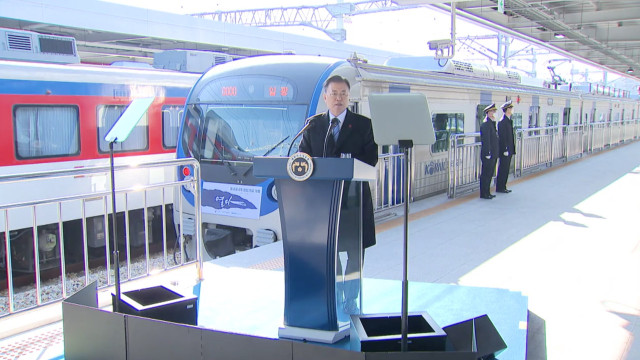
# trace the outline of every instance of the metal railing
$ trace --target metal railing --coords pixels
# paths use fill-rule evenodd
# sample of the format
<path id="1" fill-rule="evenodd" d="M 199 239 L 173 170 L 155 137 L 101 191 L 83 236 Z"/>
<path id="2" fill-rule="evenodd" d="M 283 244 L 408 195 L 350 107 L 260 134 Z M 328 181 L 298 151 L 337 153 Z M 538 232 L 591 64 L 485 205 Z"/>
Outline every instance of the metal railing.
<path id="1" fill-rule="evenodd" d="M 583 125 L 567 125 L 526 129 L 520 129 L 516 131 L 516 155 L 513 161 L 513 176 L 522 176 L 556 164 L 570 161 L 591 152 L 600 151 L 633 140 L 637 140 L 640 133 L 640 120 L 628 120 L 628 121 L 595 123 Z M 481 167 L 479 133 L 468 134 L 456 134 L 451 137 L 449 153 L 449 183 L 447 194 L 451 199 L 478 188 Z"/>
<path id="2" fill-rule="evenodd" d="M 4 267 L 6 290 L 0 296 L 0 303 L 3 307 L 0 317 L 46 304 L 62 300 L 97 278 L 101 288 L 113 285 L 114 271 L 111 267 L 111 247 L 109 219 L 111 191 L 109 177 L 110 166 L 88 167 L 0 176 L 0 191 L 8 192 L 28 184 L 30 189 L 41 187 L 56 187 L 51 193 L 61 196 L 45 196 L 0 204 L 0 261 L 0 268 Z M 195 193 L 196 222 L 200 222 L 200 164 L 194 159 L 152 161 L 129 165 L 118 165 L 113 168 L 116 173 L 117 225 L 124 215 L 122 227 L 127 231 L 118 231 L 119 248 L 125 246 L 125 265 L 120 268 L 120 278 L 125 281 L 150 275 L 151 273 L 198 262 L 198 276 L 202 278 L 202 257 L 197 245 L 195 259 L 186 259 L 182 232 L 178 233 L 174 242 L 174 265 L 168 264 L 169 250 L 167 228 L 173 228 L 168 222 L 172 217 L 166 208 L 174 206 L 182 219 L 182 203 L 173 204 L 174 187 L 184 186 Z M 162 259 L 152 264 L 152 252 L 150 245 L 158 240 L 150 226 L 150 219 L 161 215 L 160 222 L 151 222 L 161 226 L 161 241 Z M 193 176 L 180 180 L 175 180 L 176 169 L 186 166 L 191 169 Z M 34 259 L 24 269 L 18 269 L 13 266 L 23 261 L 22 257 Z M 16 278 L 27 279 L 27 284 L 16 290 Z M 80 249 L 70 248 L 69 244 L 78 244 L 78 234 L 81 238 Z M 23 298 L 20 305 L 16 307 L 16 294 Z M 200 239 L 200 228 L 196 226 L 196 239 Z M 48 279 L 49 285 L 43 285 L 43 275 Z M 99 187 L 96 191 L 96 183 L 110 185 Z M 47 286 L 47 294 L 43 294 L 43 286 Z M 72 254 L 81 253 L 81 260 Z M 143 233 L 134 234 L 134 228 Z M 24 228 L 25 221 L 31 224 Z"/>
<path id="3" fill-rule="evenodd" d="M 379 156 L 377 166 L 377 179 L 373 188 L 374 200 L 374 206 L 376 211 L 381 211 L 393 208 L 402 205 L 404 202 L 403 196 L 404 192 L 403 170 L 404 162 L 404 154 L 384 154 Z"/>

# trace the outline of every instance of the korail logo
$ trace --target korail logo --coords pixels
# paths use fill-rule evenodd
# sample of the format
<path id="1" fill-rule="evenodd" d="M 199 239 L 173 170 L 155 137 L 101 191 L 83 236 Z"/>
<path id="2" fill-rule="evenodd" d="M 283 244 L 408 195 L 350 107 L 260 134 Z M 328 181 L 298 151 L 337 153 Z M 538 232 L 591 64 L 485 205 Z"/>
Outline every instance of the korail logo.
<path id="1" fill-rule="evenodd" d="M 433 175 L 442 172 L 446 171 L 447 167 L 447 162 L 446 158 L 441 160 L 437 160 L 429 162 L 425 167 L 424 175 Z"/>

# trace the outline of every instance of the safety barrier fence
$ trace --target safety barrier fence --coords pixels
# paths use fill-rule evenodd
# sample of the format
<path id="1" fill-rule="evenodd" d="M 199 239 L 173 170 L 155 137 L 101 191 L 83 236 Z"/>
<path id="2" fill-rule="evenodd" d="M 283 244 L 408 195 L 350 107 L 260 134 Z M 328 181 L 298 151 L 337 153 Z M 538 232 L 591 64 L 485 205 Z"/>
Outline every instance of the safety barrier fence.
<path id="1" fill-rule="evenodd" d="M 27 183 L 30 189 L 53 187 L 55 195 L 0 204 L 0 267 L 6 275 L 0 279 L 5 285 L 0 287 L 0 317 L 64 299 L 97 278 L 100 289 L 113 284 L 111 225 L 111 205 L 110 166 L 100 166 L 24 174 L 0 176 L 0 191 L 7 193 Z M 198 276 L 202 276 L 202 258 L 197 245 L 195 259 L 187 259 L 181 230 L 175 235 L 169 232 L 175 227 L 169 222 L 176 216 L 182 219 L 182 202 L 173 203 L 174 189 L 183 186 L 193 192 L 196 203 L 195 222 L 200 223 L 200 164 L 194 159 L 160 160 L 128 165 L 115 165 L 115 186 L 120 257 L 125 260 L 120 269 L 120 280 L 126 281 L 147 276 L 156 272 L 198 262 Z M 176 181 L 177 169 L 189 167 L 193 175 Z M 161 217 L 156 228 L 152 230 L 150 218 Z M 31 259 L 27 267 L 19 268 L 24 259 Z M 71 231 L 74 220 L 79 231 Z M 196 227 L 196 238 L 200 238 L 200 227 Z M 173 263 L 168 259 L 173 249 Z"/>
<path id="2" fill-rule="evenodd" d="M 519 177 L 562 162 L 570 161 L 585 154 L 603 150 L 633 140 L 637 140 L 640 133 L 640 120 L 628 120 L 627 121 L 595 123 L 580 125 L 565 125 L 539 128 L 521 129 L 516 130 L 516 154 L 512 160 L 512 172 L 514 176 Z M 447 191 L 448 197 L 453 198 L 465 194 L 478 188 L 481 168 L 479 133 L 453 134 L 450 139 L 449 164 L 449 182 Z"/>

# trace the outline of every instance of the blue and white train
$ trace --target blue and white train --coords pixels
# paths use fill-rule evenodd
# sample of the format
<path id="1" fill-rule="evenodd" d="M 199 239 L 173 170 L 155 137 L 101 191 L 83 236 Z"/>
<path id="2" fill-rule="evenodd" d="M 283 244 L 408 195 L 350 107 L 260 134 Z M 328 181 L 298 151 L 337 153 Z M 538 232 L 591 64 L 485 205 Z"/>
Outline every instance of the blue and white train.
<path id="1" fill-rule="evenodd" d="M 404 92 L 423 93 L 428 101 L 437 140 L 432 146 L 417 146 L 414 150 L 411 178 L 413 199 L 418 199 L 445 191 L 447 187 L 449 137 L 455 133 L 476 133 L 483 118 L 483 109 L 489 104 L 512 100 L 515 105 L 513 118 L 516 128 L 527 128 L 636 119 L 640 111 L 639 102 L 630 98 L 629 92 L 604 89 L 593 91 L 558 90 L 541 86 L 525 85 L 519 73 L 451 60 L 442 64 L 427 58 L 408 64 L 401 59 L 386 66 L 372 65 L 356 59 L 344 60 L 321 57 L 286 55 L 275 55 L 247 58 L 214 67 L 197 82 L 188 97 L 177 146 L 177 158 L 193 157 L 201 161 L 203 184 L 202 199 L 203 227 L 207 229 L 222 228 L 238 243 L 254 246 L 281 238 L 277 201 L 273 180 L 253 177 L 252 158 L 260 155 L 287 156 L 293 137 L 302 127 L 307 117 L 327 110 L 322 98 L 322 84 L 329 77 L 339 73 L 351 82 L 351 111 L 370 116 L 368 96 L 375 93 Z M 190 192 L 182 189 L 183 207 L 193 206 L 193 199 Z M 183 234 L 192 234 L 194 224 L 187 216 L 182 227 Z M 189 169 L 183 169 L 181 176 L 189 175 Z"/>

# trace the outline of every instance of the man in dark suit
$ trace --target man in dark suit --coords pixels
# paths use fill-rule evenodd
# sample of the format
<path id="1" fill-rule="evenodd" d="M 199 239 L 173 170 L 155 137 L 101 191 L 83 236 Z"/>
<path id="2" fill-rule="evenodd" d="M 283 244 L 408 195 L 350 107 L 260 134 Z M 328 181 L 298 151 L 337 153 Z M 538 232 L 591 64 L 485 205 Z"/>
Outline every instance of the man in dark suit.
<path id="1" fill-rule="evenodd" d="M 499 141 L 499 162 L 496 183 L 496 192 L 505 193 L 509 193 L 512 191 L 506 188 L 512 156 L 515 155 L 515 145 L 513 127 L 511 116 L 513 112 L 513 106 L 512 101 L 509 101 L 500 106 L 504 114 L 501 120 L 497 125 Z"/>
<path id="2" fill-rule="evenodd" d="M 374 140 L 371 119 L 348 110 L 350 85 L 348 80 L 336 74 L 326 80 L 323 87 L 323 98 L 328 108 L 327 112 L 315 115 L 309 119 L 309 126 L 303 134 L 298 151 L 306 153 L 313 157 L 340 157 L 342 153 L 375 167 L 378 160 L 378 147 Z M 364 259 L 364 249 L 376 244 L 374 218 L 371 191 L 367 182 L 362 183 L 362 196 L 357 192 L 355 183 L 345 181 L 341 209 L 340 224 L 348 225 L 354 219 L 362 218 L 362 255 Z M 359 263 L 352 255 L 354 250 L 349 244 L 356 234 L 353 227 L 341 226 L 339 230 L 339 251 L 346 251 L 348 258 L 345 271 L 346 278 L 352 273 L 359 270 Z M 358 295 L 359 284 L 344 282 L 344 309 L 346 313 L 353 313 L 357 312 L 355 301 Z M 354 201 L 361 202 L 362 212 L 357 214 L 350 210 Z M 341 274 L 341 263 L 338 270 Z M 359 252 L 356 246 L 355 253 Z"/>
<path id="3" fill-rule="evenodd" d="M 480 198 L 485 199 L 491 199 L 496 196 L 490 193 L 491 180 L 494 174 L 499 151 L 499 143 L 497 130 L 495 120 L 495 114 L 497 110 L 495 104 L 492 104 L 483 109 L 486 116 L 484 122 L 480 125 L 481 143 L 481 156 L 482 166 L 480 178 Z"/>

